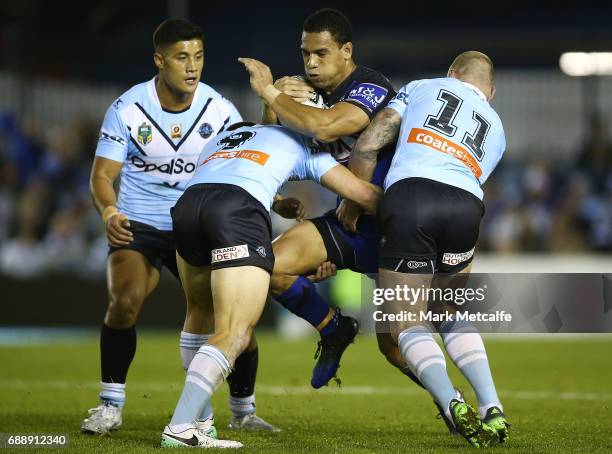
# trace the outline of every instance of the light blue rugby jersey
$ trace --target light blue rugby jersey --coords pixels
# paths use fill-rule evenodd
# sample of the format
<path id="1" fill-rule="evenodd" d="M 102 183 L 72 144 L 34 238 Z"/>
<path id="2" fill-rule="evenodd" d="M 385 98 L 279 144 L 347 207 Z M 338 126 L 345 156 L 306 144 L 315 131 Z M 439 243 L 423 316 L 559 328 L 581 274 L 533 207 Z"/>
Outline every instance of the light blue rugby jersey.
<path id="1" fill-rule="evenodd" d="M 247 127 L 242 127 L 230 132 L 224 132 L 206 145 L 200 156 L 194 176 L 188 184 L 188 187 L 200 183 L 219 183 L 232 184 L 243 188 L 257 200 L 269 211 L 275 196 L 281 186 L 288 180 L 312 180 L 319 182 L 321 177 L 332 168 L 339 164 L 331 154 L 314 146 L 309 138 L 283 126 L 273 125 L 258 125 Z"/>
<path id="2" fill-rule="evenodd" d="M 499 162 L 505 150 L 506 144 L 504 132 L 500 118 L 486 100 L 485 95 L 473 85 L 454 78 L 439 78 L 418 80 L 405 85 L 387 107 L 396 110 L 402 117 L 401 129 L 396 147 L 396 151 L 384 184 L 385 191 L 394 183 L 404 178 L 417 177 L 431 179 L 467 190 L 482 200 L 483 194 L 481 187 Z"/>
<path id="3" fill-rule="evenodd" d="M 119 97 L 108 109 L 101 128 L 96 155 L 123 163 L 117 205 L 118 209 L 130 219 L 148 224 L 161 230 L 172 230 L 170 211 L 186 188 L 186 184 L 193 175 L 200 152 L 206 144 L 229 125 L 243 119 L 232 103 L 204 83 L 199 83 L 190 108 L 180 112 L 170 112 L 162 108 L 155 87 L 155 78 L 149 81 L 135 86 Z"/>

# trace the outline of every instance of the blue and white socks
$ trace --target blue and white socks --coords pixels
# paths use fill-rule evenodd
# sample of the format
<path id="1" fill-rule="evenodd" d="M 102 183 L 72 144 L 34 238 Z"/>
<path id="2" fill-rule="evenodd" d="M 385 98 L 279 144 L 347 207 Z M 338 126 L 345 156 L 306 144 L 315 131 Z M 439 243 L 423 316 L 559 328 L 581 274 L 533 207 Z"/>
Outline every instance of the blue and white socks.
<path id="1" fill-rule="evenodd" d="M 434 398 L 439 405 L 447 412 L 447 416 L 452 420 L 448 409 L 450 401 L 456 398 L 456 392 L 447 374 L 445 357 L 443 352 L 433 337 L 431 332 L 424 326 L 414 326 L 401 332 L 398 338 L 398 343 L 400 351 L 405 360 L 412 371 Z"/>
<path id="2" fill-rule="evenodd" d="M 482 338 L 474 326 L 467 322 L 461 321 L 443 323 L 440 328 L 441 335 L 447 352 L 454 364 L 458 367 L 469 382 L 476 394 L 479 406 L 479 414 L 484 417 L 489 408 L 496 406 L 503 410 L 497 394 Z"/>
<path id="3" fill-rule="evenodd" d="M 256 409 L 255 400 L 254 394 L 246 397 L 235 397 L 230 395 L 228 403 L 231 411 L 234 417 L 240 417 L 255 413 Z"/>
<path id="4" fill-rule="evenodd" d="M 179 344 L 180 346 L 180 355 L 182 364 L 185 371 L 187 371 L 193 359 L 201 346 L 205 345 L 211 336 L 210 334 L 194 334 L 183 331 L 181 331 Z M 209 400 L 198 419 L 203 421 L 213 417 L 214 413 L 211 401 Z"/>
<path id="5" fill-rule="evenodd" d="M 101 391 L 99 397 L 101 402 L 107 404 L 120 408 L 124 406 L 126 398 L 125 391 L 125 383 L 109 383 L 101 382 Z"/>
<path id="6" fill-rule="evenodd" d="M 231 372 L 231 367 L 225 355 L 218 349 L 210 344 L 200 347 L 187 370 L 185 384 L 170 423 L 174 431 L 183 431 L 190 427 L 199 418 L 214 392 L 219 385 Z"/>

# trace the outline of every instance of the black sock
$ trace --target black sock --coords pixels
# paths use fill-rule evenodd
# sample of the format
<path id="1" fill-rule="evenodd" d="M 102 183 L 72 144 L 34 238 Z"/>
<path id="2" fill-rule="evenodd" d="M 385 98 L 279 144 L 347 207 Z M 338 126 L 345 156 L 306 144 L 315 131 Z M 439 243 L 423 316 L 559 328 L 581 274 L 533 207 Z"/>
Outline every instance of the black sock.
<path id="1" fill-rule="evenodd" d="M 103 324 L 100 337 L 101 369 L 101 374 L 102 382 L 107 383 L 125 383 L 129 367 L 134 357 L 136 349 L 136 333 L 135 326 L 125 329 L 117 329 L 111 328 Z"/>
<path id="2" fill-rule="evenodd" d="M 256 378 L 258 365 L 258 347 L 254 351 L 245 351 L 236 359 L 233 372 L 226 378 L 230 389 L 230 395 L 233 397 L 239 398 L 251 396 L 254 392 Z"/>
<path id="3" fill-rule="evenodd" d="M 408 366 L 406 366 L 402 368 L 398 368 L 398 370 L 409 378 L 416 384 L 422 388 L 425 389 L 425 387 L 417 377 L 413 373 Z"/>

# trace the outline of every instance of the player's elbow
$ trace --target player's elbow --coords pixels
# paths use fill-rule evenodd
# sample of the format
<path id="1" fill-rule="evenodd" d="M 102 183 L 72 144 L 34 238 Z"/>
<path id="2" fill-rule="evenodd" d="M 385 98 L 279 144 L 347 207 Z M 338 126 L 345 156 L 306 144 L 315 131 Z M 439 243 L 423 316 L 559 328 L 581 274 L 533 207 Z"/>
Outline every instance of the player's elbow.
<path id="1" fill-rule="evenodd" d="M 317 132 L 314 136 L 315 139 L 321 142 L 333 142 L 339 138 L 337 135 L 333 134 L 323 128 L 325 130 L 319 131 L 317 131 Z"/>
<path id="2" fill-rule="evenodd" d="M 92 172 L 89 179 L 89 191 L 91 196 L 94 197 L 96 192 L 96 181 L 98 177 Z"/>

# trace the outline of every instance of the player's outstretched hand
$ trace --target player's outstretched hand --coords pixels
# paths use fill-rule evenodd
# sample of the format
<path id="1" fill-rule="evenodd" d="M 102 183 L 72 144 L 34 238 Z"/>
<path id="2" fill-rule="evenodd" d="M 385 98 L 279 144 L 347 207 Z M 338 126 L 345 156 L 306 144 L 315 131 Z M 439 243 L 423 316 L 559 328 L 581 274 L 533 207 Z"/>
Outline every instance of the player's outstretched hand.
<path id="1" fill-rule="evenodd" d="M 280 91 L 292 97 L 297 102 L 302 103 L 310 99 L 314 96 L 315 92 L 314 88 L 300 76 L 286 76 L 279 79 L 274 82 L 274 87 Z"/>
<path id="2" fill-rule="evenodd" d="M 300 200 L 295 198 L 287 197 L 288 198 L 276 199 L 272 206 L 273 211 L 285 218 L 290 219 L 295 219 L 299 222 L 303 221 L 305 214 L 305 209 L 303 204 Z"/>
<path id="3" fill-rule="evenodd" d="M 350 200 L 343 199 L 340 204 L 336 210 L 336 214 L 338 219 L 344 228 L 355 233 L 358 231 L 356 225 L 359 217 L 363 211 L 361 207 L 356 203 Z"/>
<path id="4" fill-rule="evenodd" d="M 320 282 L 329 278 L 336 275 L 337 271 L 336 265 L 329 261 L 325 261 L 317 269 L 316 273 L 311 275 L 306 276 L 311 282 L 315 283 Z"/>
<path id="5" fill-rule="evenodd" d="M 253 90 L 258 96 L 263 97 L 264 90 L 269 86 L 273 86 L 273 79 L 271 71 L 269 67 L 260 61 L 250 58 L 242 58 L 242 57 L 237 60 L 242 63 L 250 74 L 250 84 Z"/>
<path id="6" fill-rule="evenodd" d="M 118 212 L 108 218 L 106 222 L 106 233 L 108 241 L 111 246 L 118 247 L 127 245 L 133 241 L 133 233 L 129 230 L 130 224 L 129 220 L 125 214 Z"/>

